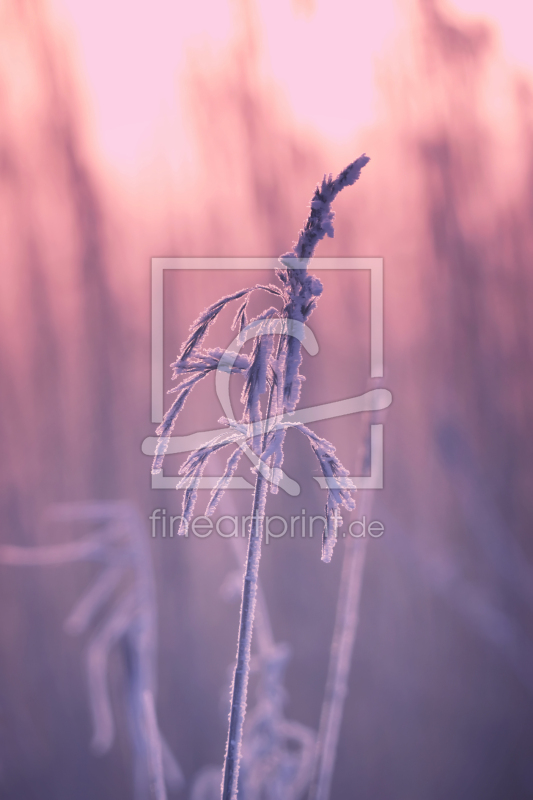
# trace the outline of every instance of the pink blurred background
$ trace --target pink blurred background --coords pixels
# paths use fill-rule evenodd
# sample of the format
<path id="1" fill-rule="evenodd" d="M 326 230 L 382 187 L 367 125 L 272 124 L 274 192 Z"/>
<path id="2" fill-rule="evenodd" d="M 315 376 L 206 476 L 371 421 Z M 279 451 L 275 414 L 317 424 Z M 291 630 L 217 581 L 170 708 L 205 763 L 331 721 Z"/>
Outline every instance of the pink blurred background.
<path id="1" fill-rule="evenodd" d="M 291 248 L 317 181 L 365 152 L 372 158 L 357 185 L 343 193 L 336 205 L 335 239 L 321 243 L 318 255 L 381 256 L 385 259 L 385 385 L 395 396 L 385 427 L 385 487 L 375 504 L 387 534 L 370 545 L 362 596 L 361 619 L 331 798 L 472 798 L 526 800 L 533 796 L 532 495 L 532 336 L 533 93 L 530 10 L 518 1 L 379 0 L 373 4 L 318 0 L 235 0 L 231 3 L 107 2 L 3 0 L 0 6 L 0 158 L 2 542 L 29 545 L 63 541 L 74 532 L 43 530 L 40 520 L 50 502 L 125 499 L 137 504 L 145 520 L 156 506 L 179 512 L 180 493 L 150 490 L 150 461 L 139 448 L 155 428 L 150 421 L 150 258 L 154 256 L 276 256 Z M 10 800 L 130 797 L 130 757 L 124 724 L 112 752 L 98 760 L 89 750 L 90 726 L 82 667 L 83 642 L 64 636 L 62 622 L 93 568 L 80 566 L 23 571 L 1 566 L 0 797 Z M 150 541 L 157 581 L 159 610 L 159 719 L 185 774 L 184 798 L 198 769 L 223 760 L 228 666 L 234 658 L 238 609 L 220 601 L 219 588 L 236 560 L 223 540 Z M 276 637 L 293 648 L 286 682 L 288 716 L 317 728 L 342 558 L 321 565 L 318 542 L 281 540 L 264 552 L 263 581 Z M 367 286 L 359 279 L 346 286 L 332 277 L 314 319 L 325 348 L 319 372 L 309 368 L 306 402 L 323 402 L 364 391 L 367 371 Z M 213 277 L 208 285 L 169 284 L 167 338 L 170 362 L 190 321 L 225 289 L 224 277 Z M 365 422 L 337 420 L 316 430 L 333 438 L 347 467 L 356 470 Z M 189 433 L 211 412 L 207 393 L 182 421 Z M 335 334 L 353 351 L 353 371 L 344 370 L 335 349 Z M 118 717 L 122 663 L 116 656 L 110 671 Z M 309 468 L 304 448 L 291 449 L 291 475 Z M 309 478 L 304 501 L 319 514 L 323 500 Z M 324 375 L 336 396 L 325 396 Z"/>

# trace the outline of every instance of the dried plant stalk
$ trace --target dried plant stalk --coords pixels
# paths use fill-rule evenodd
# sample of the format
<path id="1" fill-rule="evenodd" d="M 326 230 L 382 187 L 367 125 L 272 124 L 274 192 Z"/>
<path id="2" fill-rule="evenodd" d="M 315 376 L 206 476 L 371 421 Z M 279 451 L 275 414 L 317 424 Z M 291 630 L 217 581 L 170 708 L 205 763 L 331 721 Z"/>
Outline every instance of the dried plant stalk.
<path id="1" fill-rule="evenodd" d="M 366 553 L 366 536 L 359 539 L 349 537 L 346 541 L 343 565 L 336 614 L 324 699 L 322 707 L 316 749 L 315 768 L 308 800 L 328 800 L 332 781 L 353 652 L 358 626 L 360 601 Z M 358 504 L 359 513 L 368 516 L 371 512 L 373 493 L 366 490 Z"/>
<path id="2" fill-rule="evenodd" d="M 331 203 L 341 189 L 355 182 L 369 159 L 362 155 L 335 179 L 325 177 L 320 188 L 318 186 L 311 203 L 311 212 L 292 252 L 280 258 L 287 271 L 278 270 L 277 275 L 286 287 L 287 302 L 284 311 L 286 318 L 303 322 L 310 316 L 322 291 L 321 283 L 307 272 L 307 265 L 319 241 L 326 235 L 333 236 Z M 251 643 L 257 592 L 257 579 L 261 548 L 262 518 L 252 525 L 244 583 L 239 632 L 237 662 L 232 690 L 230 719 L 222 786 L 222 800 L 236 800 L 247 692 Z M 283 352 L 283 390 L 278 410 L 293 412 L 300 397 L 301 378 L 298 371 L 301 362 L 300 341 L 295 337 L 287 338 L 278 346 L 277 365 Z M 349 508 L 353 506 L 348 491 L 340 486 L 328 490 L 327 522 L 324 534 L 323 559 L 330 561 L 333 541 L 336 537 L 337 509 L 341 503 Z M 330 478 L 343 477 L 347 474 L 334 455 L 334 447 L 314 436 L 319 445 L 315 446 L 309 435 L 325 476 Z M 263 516 L 266 499 L 266 481 L 259 472 L 256 480 L 253 515 L 258 509 Z M 281 466 L 284 434 L 278 437 L 273 454 L 276 465 Z M 273 404 L 276 383 L 273 379 L 267 407 L 267 419 Z M 268 453 L 266 432 L 263 444 L 263 454 Z M 312 434 L 307 428 L 304 433 Z"/>
<path id="3" fill-rule="evenodd" d="M 256 285 L 223 297 L 204 310 L 194 323 L 174 365 L 174 377 L 186 376 L 175 390 L 178 394 L 158 430 L 159 437 L 152 469 L 154 473 L 160 472 L 176 418 L 195 385 L 212 370 L 245 376 L 245 385 L 241 398 L 245 411 L 240 422 L 226 418 L 221 419 L 230 429 L 192 452 L 179 470 L 183 477 L 177 488 L 185 488 L 180 534 L 186 534 L 194 509 L 199 482 L 210 456 L 226 445 L 234 446 L 223 477 L 212 493 L 207 512 L 212 514 L 237 466 L 241 449 L 252 459 L 256 472 L 246 572 L 244 577 L 235 674 L 233 682 L 230 717 L 222 786 L 222 800 L 236 800 L 250 665 L 251 641 L 257 595 L 257 581 L 261 550 L 262 529 L 268 485 L 275 494 L 282 476 L 283 450 L 287 429 L 292 426 L 307 436 L 327 482 L 328 494 L 322 559 L 329 562 L 335 544 L 339 507 L 353 509 L 355 505 L 351 493 L 355 488 L 349 481 L 348 474 L 336 456 L 334 447 L 305 426 L 287 421 L 286 415 L 295 412 L 303 380 L 299 370 L 302 359 L 301 343 L 305 333 L 305 324 L 315 308 L 323 288 L 320 281 L 306 270 L 319 241 L 326 236 L 333 236 L 333 214 L 331 204 L 339 192 L 356 181 L 369 159 L 363 154 L 335 178 L 325 176 L 312 197 L 310 214 L 292 251 L 279 258 L 282 266 L 275 271 L 281 285 Z M 202 350 L 201 346 L 209 328 L 229 302 L 243 298 L 233 324 L 241 329 L 236 341 L 238 352 L 248 339 L 254 338 L 253 351 L 248 355 L 214 349 Z M 247 325 L 246 310 L 248 297 L 255 290 L 265 290 L 284 302 L 281 311 L 272 306 Z M 261 410 L 261 396 L 269 392 L 264 415 Z M 276 349 L 273 338 L 279 336 Z"/>

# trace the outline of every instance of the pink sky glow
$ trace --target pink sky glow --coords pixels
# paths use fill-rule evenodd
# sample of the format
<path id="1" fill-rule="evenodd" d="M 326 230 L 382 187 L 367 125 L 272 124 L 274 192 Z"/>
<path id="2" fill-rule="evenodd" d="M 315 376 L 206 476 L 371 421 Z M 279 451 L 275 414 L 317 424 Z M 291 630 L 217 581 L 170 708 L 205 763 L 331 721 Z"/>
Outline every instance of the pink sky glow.
<path id="1" fill-rule="evenodd" d="M 90 3 L 75 0 L 51 0 L 75 56 L 97 145 L 106 162 L 120 173 L 132 175 L 148 164 L 158 149 L 178 147 L 182 134 L 179 97 L 179 79 L 191 48 L 197 53 L 205 49 L 210 59 L 224 56 L 225 49 L 235 35 L 236 0 L 198 0 L 194 4 L 177 0 L 94 0 Z M 259 23 L 262 38 L 264 70 L 280 88 L 296 124 L 308 127 L 321 136 L 340 143 L 373 120 L 376 112 L 374 81 L 376 59 L 382 58 L 405 22 L 400 10 L 409 6 L 400 0 L 377 0 L 373 3 L 348 3 L 344 0 L 257 0 Z M 487 19 L 497 27 L 502 50 L 507 60 L 521 70 L 533 71 L 529 34 L 533 12 L 522 0 L 451 0 L 447 6 L 463 17 Z"/>

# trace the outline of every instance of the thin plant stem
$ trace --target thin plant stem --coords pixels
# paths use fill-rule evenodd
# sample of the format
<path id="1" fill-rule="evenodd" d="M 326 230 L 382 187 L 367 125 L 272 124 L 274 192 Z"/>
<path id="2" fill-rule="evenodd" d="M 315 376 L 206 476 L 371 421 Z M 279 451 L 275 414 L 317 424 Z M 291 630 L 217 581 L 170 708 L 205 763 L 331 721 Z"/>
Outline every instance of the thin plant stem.
<path id="1" fill-rule="evenodd" d="M 346 541 L 333 638 L 328 669 L 324 699 L 321 712 L 316 750 L 315 769 L 308 800 L 328 800 L 330 792 L 346 695 L 354 645 L 357 633 L 362 582 L 366 555 L 366 537 L 358 538 L 349 537 Z M 370 512 L 374 493 L 366 491 L 358 508 L 367 516 Z"/>
<path id="2" fill-rule="evenodd" d="M 256 612 L 254 620 L 254 635 L 256 636 L 259 651 L 263 653 L 269 652 L 275 646 L 275 642 L 269 613 L 264 592 L 260 582 L 258 581 L 256 605 Z M 240 567 L 242 567 L 247 555 L 246 543 L 240 537 L 232 537 L 230 540 L 235 553 L 236 558 Z"/>
<path id="3" fill-rule="evenodd" d="M 321 282 L 306 269 L 320 239 L 333 235 L 331 204 L 339 192 L 356 181 L 369 159 L 363 154 L 335 178 L 325 176 L 313 195 L 309 216 L 292 251 L 279 258 L 284 268 L 275 271 L 284 288 L 256 286 L 225 297 L 205 310 L 196 321 L 175 365 L 175 375 L 188 371 L 199 374 L 181 383 L 179 395 L 158 430 L 160 436 L 152 471 L 159 473 L 174 422 L 192 386 L 213 369 L 221 368 L 222 351 L 211 350 L 202 354 L 197 351 L 209 327 L 226 304 L 260 288 L 282 297 L 284 302 L 281 318 L 293 321 L 296 328 L 303 326 L 315 308 L 323 288 Z M 293 413 L 299 400 L 302 380 L 298 370 L 302 359 L 299 337 L 292 331 L 289 336 L 279 336 L 276 359 L 272 358 L 272 343 L 268 333 L 260 334 L 248 362 L 236 366 L 235 358 L 231 361 L 230 372 L 245 371 L 247 379 L 241 398 L 246 407 L 243 420 L 253 427 L 261 421 L 264 425 L 262 438 L 254 431 L 252 449 L 264 464 L 268 476 L 272 462 L 277 473 L 283 461 L 283 446 L 286 430 L 276 422 L 274 431 L 268 430 L 274 395 L 277 391 L 277 412 Z M 233 681 L 229 727 L 222 781 L 222 800 L 236 800 L 250 667 L 251 641 L 258 589 L 257 585 L 266 497 L 270 480 L 258 469 L 254 491 L 248 552 L 242 599 L 235 673 Z M 337 507 L 354 508 L 354 502 L 349 493 L 351 487 L 344 487 L 337 481 L 348 474 L 334 454 L 335 448 L 303 426 L 299 429 L 308 436 L 325 476 L 337 484 L 328 491 L 327 511 L 328 519 L 324 535 L 323 560 L 330 561 L 334 542 L 327 537 L 336 535 Z M 197 492 L 195 483 L 201 476 L 209 456 L 221 447 L 238 441 L 233 434 L 229 439 L 216 439 L 192 453 L 179 471 L 191 481 L 183 498 L 184 519 L 187 524 L 192 514 Z M 260 395 L 266 391 L 271 369 L 266 416 L 261 419 Z M 271 307 L 257 319 L 265 322 L 280 312 Z M 243 328 L 247 299 L 239 310 L 235 319 Z M 231 475 L 236 463 L 234 453 L 228 462 L 227 475 Z M 194 363 L 187 363 L 187 359 L 196 351 Z M 282 352 L 284 357 L 281 367 L 279 362 Z"/>
<path id="4" fill-rule="evenodd" d="M 243 732 L 250 667 L 251 642 L 257 595 L 257 581 L 261 552 L 263 520 L 268 483 L 259 472 L 256 479 L 245 576 L 244 581 L 238 639 L 237 660 L 232 688 L 230 719 L 222 785 L 222 800 L 233 800 L 237 798 L 238 775 L 241 756 Z"/>
<path id="5" fill-rule="evenodd" d="M 188 375 L 176 388 L 177 396 L 157 430 L 159 437 L 152 469 L 153 474 L 160 473 L 175 421 L 193 387 L 213 370 L 246 375 L 246 380 L 241 399 L 246 409 L 239 425 L 234 419 L 223 418 L 233 432 L 214 438 L 191 453 L 179 471 L 183 478 L 177 488 L 185 488 L 182 518 L 178 534 L 185 534 L 194 509 L 200 480 L 209 457 L 230 443 L 236 448 L 228 460 L 224 476 L 217 483 L 208 506 L 207 515 L 213 512 L 237 466 L 239 457 L 247 439 L 252 438 L 252 451 L 259 461 L 254 493 L 247 560 L 243 589 L 235 673 L 233 681 L 229 727 L 222 782 L 222 800 L 236 800 L 250 666 L 251 641 L 258 589 L 257 584 L 267 489 L 271 481 L 273 494 L 277 491 L 283 456 L 283 446 L 288 425 L 280 423 L 286 413 L 292 414 L 298 404 L 303 377 L 299 372 L 301 361 L 301 334 L 323 291 L 322 282 L 306 270 L 319 241 L 334 234 L 332 203 L 340 191 L 356 182 L 369 159 L 363 154 L 335 177 L 326 175 L 313 194 L 308 218 L 292 250 L 278 259 L 283 267 L 275 270 L 282 287 L 256 285 L 225 296 L 204 310 L 194 323 L 174 365 L 174 377 Z M 351 510 L 355 505 L 350 493 L 354 487 L 346 480 L 348 473 L 335 455 L 335 447 L 302 425 L 297 428 L 308 437 L 328 484 L 327 523 L 324 533 L 323 560 L 329 563 L 335 539 L 339 505 Z M 211 326 L 229 302 L 245 297 L 233 322 L 243 334 L 253 331 L 256 341 L 250 355 L 245 356 L 215 348 L 202 350 L 201 345 Z M 281 311 L 273 307 L 266 310 L 250 324 L 246 326 L 246 308 L 250 294 L 257 289 L 265 290 L 284 301 Z M 276 318 L 292 322 L 279 337 L 275 359 L 273 355 L 273 332 L 269 333 L 267 325 Z M 270 381 L 265 418 L 261 413 L 261 396 L 266 392 Z M 268 428 L 275 395 L 276 413 L 273 426 Z M 247 341 L 246 335 L 239 347 Z M 262 424 L 262 437 L 258 432 Z"/>
<path id="6" fill-rule="evenodd" d="M 149 691 L 145 691 L 142 696 L 142 705 L 147 755 L 149 762 L 149 787 L 150 795 L 153 800 L 167 800 L 167 796 L 165 784 L 162 754 L 161 740 L 159 735 L 153 694 Z"/>
<path id="7" fill-rule="evenodd" d="M 238 776 L 242 748 L 243 729 L 246 710 L 247 693 L 250 669 L 251 641 L 259 589 L 258 582 L 258 574 L 261 552 L 263 519 L 268 487 L 268 483 L 258 471 L 255 485 L 251 525 L 243 590 L 238 642 L 237 660 L 232 690 L 230 717 L 222 784 L 222 800 L 233 800 L 237 798 Z M 266 420 L 270 418 L 274 393 L 273 383 L 268 393 Z M 266 424 L 262 440 L 262 452 L 265 448 L 268 434 Z M 277 358 L 279 356 L 283 340 L 279 338 L 277 350 Z M 264 607 L 264 599 L 260 596 L 260 601 Z"/>

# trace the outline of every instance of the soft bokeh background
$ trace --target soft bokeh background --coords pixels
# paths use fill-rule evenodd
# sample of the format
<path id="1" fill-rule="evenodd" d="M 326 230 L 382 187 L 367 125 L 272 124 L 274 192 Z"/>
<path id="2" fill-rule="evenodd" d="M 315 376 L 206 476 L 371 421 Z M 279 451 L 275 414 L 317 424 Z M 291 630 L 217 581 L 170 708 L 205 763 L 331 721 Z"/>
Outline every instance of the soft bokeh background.
<path id="1" fill-rule="evenodd" d="M 340 0 L 290 0 L 178 3 L 1 0 L 0 7 L 0 155 L 2 542 L 27 545 L 66 541 L 76 530 L 42 528 L 42 514 L 51 502 L 124 498 L 137 504 L 145 519 L 156 506 L 179 511 L 179 493 L 150 490 L 150 461 L 139 448 L 153 430 L 150 418 L 150 257 L 155 256 L 277 256 L 291 247 L 315 184 L 324 172 L 337 172 L 364 150 L 372 157 L 359 183 L 338 198 L 335 238 L 320 244 L 320 255 L 374 255 L 385 257 L 386 367 L 383 383 L 395 396 L 385 425 L 386 485 L 375 502 L 375 514 L 387 527 L 383 538 L 370 543 L 363 588 L 361 618 L 332 793 L 333 799 L 526 798 L 533 797 L 533 548 L 528 530 L 532 516 L 532 338 L 533 84 L 529 37 L 532 12 L 522 2 L 407 0 L 345 3 Z M 110 754 L 98 759 L 89 751 L 90 724 L 82 660 L 84 641 L 64 635 L 62 621 L 93 574 L 90 567 L 1 568 L 0 796 L 9 800 L 131 797 L 131 762 L 124 724 Z M 185 798 L 200 767 L 222 762 L 229 665 L 234 657 L 238 608 L 220 599 L 219 588 L 236 562 L 228 543 L 217 537 L 206 540 L 151 540 L 159 598 L 159 715 L 162 728 L 186 775 Z M 317 728 L 343 550 L 339 544 L 332 565 L 319 563 L 319 541 L 281 540 L 265 549 L 262 575 L 275 635 L 293 648 L 286 681 L 288 717 Z M 323 348 L 319 366 L 307 365 L 306 403 L 325 402 L 365 390 L 368 364 L 368 287 L 361 274 L 346 284 L 333 275 L 313 321 Z M 225 289 L 224 278 L 182 283 L 172 278 L 167 289 L 169 362 L 190 320 Z M 366 422 L 361 418 L 316 427 L 336 442 L 345 465 L 355 472 Z M 305 507 L 319 514 L 322 503 L 306 451 L 295 443 L 290 450 L 288 474 L 303 475 Z M 199 428 L 212 411 L 209 387 L 183 420 L 183 433 Z M 120 720 L 121 659 L 112 659 L 113 697 Z M 248 502 L 240 493 L 227 499 L 226 513 Z M 271 508 L 297 514 L 279 495 Z M 232 337 L 222 323 L 215 342 Z"/>

